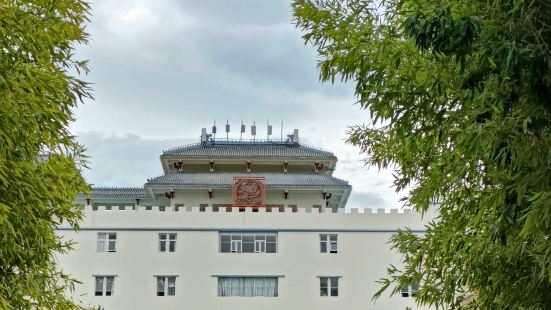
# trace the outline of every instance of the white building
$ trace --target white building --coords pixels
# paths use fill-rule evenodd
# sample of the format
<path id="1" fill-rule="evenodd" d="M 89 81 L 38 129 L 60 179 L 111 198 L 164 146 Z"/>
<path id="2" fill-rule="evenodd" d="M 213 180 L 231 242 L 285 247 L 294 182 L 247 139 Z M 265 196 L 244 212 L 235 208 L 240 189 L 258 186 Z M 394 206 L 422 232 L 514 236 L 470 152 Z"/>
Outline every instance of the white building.
<path id="1" fill-rule="evenodd" d="M 331 176 L 337 161 L 333 153 L 299 144 L 297 130 L 284 141 L 244 141 L 214 140 L 203 130 L 200 143 L 176 148 L 163 152 L 161 159 L 164 175 L 148 180 L 143 188 L 94 188 L 91 196 L 77 198 L 84 206 L 85 218 L 78 233 L 67 227 L 59 227 L 58 233 L 76 242 L 74 252 L 59 258 L 63 270 L 83 283 L 76 286 L 74 297 L 86 305 L 98 305 L 107 310 L 142 309 L 241 309 L 403 309 L 414 306 L 411 296 L 415 288 L 404 288 L 403 296 L 384 297 L 374 303 L 370 298 L 380 287 L 375 281 L 384 276 L 388 265 L 400 263 L 398 255 L 390 250 L 387 240 L 399 228 L 408 227 L 421 234 L 424 228 L 420 215 L 408 211 L 387 213 L 383 210 L 345 213 L 344 208 L 351 189 L 349 183 Z"/>

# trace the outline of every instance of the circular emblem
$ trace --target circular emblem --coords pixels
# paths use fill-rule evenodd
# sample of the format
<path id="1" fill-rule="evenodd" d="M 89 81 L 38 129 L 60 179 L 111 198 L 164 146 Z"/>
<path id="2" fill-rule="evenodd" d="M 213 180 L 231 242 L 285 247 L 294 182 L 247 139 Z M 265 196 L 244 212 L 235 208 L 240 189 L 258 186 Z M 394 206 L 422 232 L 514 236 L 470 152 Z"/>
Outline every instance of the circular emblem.
<path id="1" fill-rule="evenodd" d="M 235 204 L 245 206 L 257 206 L 262 205 L 263 201 L 262 193 L 263 185 L 260 180 L 250 179 L 240 179 L 235 182 L 236 198 Z"/>

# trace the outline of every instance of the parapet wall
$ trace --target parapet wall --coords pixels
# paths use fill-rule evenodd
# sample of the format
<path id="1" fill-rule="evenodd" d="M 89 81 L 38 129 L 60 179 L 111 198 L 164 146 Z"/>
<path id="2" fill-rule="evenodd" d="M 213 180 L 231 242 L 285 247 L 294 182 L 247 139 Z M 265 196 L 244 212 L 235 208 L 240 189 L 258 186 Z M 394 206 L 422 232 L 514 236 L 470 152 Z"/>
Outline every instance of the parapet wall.
<path id="1" fill-rule="evenodd" d="M 394 231 L 399 228 L 409 228 L 415 231 L 424 231 L 426 222 L 433 218 L 434 214 L 430 213 L 423 216 L 410 210 L 403 210 L 367 209 L 363 212 L 357 209 L 352 209 L 350 213 L 341 208 L 336 212 L 330 212 L 329 208 L 324 213 L 315 208 L 272 208 L 271 212 L 263 208 L 259 208 L 255 211 L 251 208 L 244 209 L 219 207 L 217 212 L 214 208 L 180 207 L 177 211 L 172 207 L 158 207 L 152 206 L 149 210 L 144 206 L 94 206 L 86 205 L 84 209 L 84 219 L 79 226 L 84 230 L 166 230 L 246 230 L 259 229 L 263 230 L 324 231 Z"/>

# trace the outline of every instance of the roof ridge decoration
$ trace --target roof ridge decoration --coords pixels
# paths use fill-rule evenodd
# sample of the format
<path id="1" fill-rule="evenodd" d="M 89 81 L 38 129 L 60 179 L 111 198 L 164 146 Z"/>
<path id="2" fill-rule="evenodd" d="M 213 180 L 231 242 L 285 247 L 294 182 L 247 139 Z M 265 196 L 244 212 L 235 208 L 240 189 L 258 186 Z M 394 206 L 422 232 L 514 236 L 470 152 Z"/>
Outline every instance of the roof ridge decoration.
<path id="1" fill-rule="evenodd" d="M 216 142 L 205 144 L 198 143 L 185 145 L 173 148 L 163 151 L 161 157 L 190 156 L 195 156 L 199 157 L 204 156 L 240 156 L 258 156 L 274 158 L 285 157 L 323 158 L 337 159 L 334 153 L 325 149 L 308 145 L 283 143 L 271 141 L 216 141 Z"/>
<path id="2" fill-rule="evenodd" d="M 277 172 L 195 172 L 173 172 L 148 179 L 145 186 L 166 185 L 212 186 L 231 186 L 234 176 L 261 176 L 265 177 L 265 182 L 267 186 L 325 186 L 351 187 L 348 181 L 322 173 L 316 172 L 293 172 L 291 173 Z"/>

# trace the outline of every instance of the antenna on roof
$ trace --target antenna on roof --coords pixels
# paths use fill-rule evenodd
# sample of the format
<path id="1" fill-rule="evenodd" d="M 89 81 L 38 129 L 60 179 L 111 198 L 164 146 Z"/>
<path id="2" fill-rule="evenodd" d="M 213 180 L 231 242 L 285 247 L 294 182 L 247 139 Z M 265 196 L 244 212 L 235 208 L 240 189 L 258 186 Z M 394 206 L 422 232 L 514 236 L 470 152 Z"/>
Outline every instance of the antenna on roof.
<path id="1" fill-rule="evenodd" d="M 240 138 L 240 140 L 242 140 L 242 136 L 244 132 L 245 133 L 246 126 L 244 124 L 242 119 L 241 125 Z"/>
<path id="2" fill-rule="evenodd" d="M 253 121 L 253 125 L 251 127 L 251 134 L 253 137 L 253 141 L 255 141 L 256 131 L 256 125 L 254 119 Z"/>
<path id="3" fill-rule="evenodd" d="M 216 126 L 216 121 L 214 117 L 214 123 L 212 127 L 212 132 L 214 140 L 216 136 L 217 127 Z"/>
<path id="4" fill-rule="evenodd" d="M 229 140 L 230 125 L 228 120 L 227 119 L 227 123 L 225 127 L 226 137 L 227 140 Z"/>
<path id="5" fill-rule="evenodd" d="M 272 125 L 270 125 L 269 120 L 268 118 L 267 125 L 267 140 L 270 140 L 270 136 L 272 135 Z"/>

